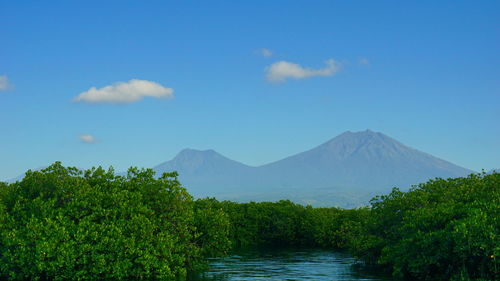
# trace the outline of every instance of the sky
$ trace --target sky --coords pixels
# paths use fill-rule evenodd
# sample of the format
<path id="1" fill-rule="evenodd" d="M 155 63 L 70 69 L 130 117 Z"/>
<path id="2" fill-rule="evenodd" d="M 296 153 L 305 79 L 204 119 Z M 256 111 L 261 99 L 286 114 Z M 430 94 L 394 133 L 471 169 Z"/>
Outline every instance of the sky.
<path id="1" fill-rule="evenodd" d="M 196 1 L 0 1 L 0 180 L 12 179 L 30 169 L 46 166 L 55 161 L 82 168 L 111 165 L 120 172 L 131 166 L 150 167 L 171 159 L 183 148 L 213 149 L 229 158 L 251 165 L 261 165 L 310 149 L 346 131 L 372 130 L 383 133 L 409 146 L 473 170 L 500 168 L 500 1 L 490 1 Z"/>

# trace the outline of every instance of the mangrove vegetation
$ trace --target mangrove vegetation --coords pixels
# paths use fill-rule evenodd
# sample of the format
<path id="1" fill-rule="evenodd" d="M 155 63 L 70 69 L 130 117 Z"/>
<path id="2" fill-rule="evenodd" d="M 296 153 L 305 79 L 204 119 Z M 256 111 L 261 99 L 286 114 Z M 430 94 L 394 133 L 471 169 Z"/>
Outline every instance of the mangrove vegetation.
<path id="1" fill-rule="evenodd" d="M 156 176 L 152 170 L 131 168 L 125 176 L 116 175 L 112 169 L 95 168 L 83 171 L 56 163 L 41 171 L 28 171 L 23 179 L 15 183 L 0 183 L 0 277 L 12 280 L 86 280 L 93 279 L 114 280 L 135 279 L 184 280 L 189 274 L 206 268 L 208 257 L 226 256 L 235 248 L 256 247 L 305 247 L 347 251 L 367 263 L 375 265 L 399 278 L 413 280 L 499 280 L 500 248 L 500 174 L 473 174 L 465 178 L 437 179 L 419 185 L 406 192 L 395 189 L 389 194 L 374 198 L 367 207 L 355 209 L 317 208 L 296 204 L 290 201 L 237 203 L 209 198 L 194 200 L 178 180 L 175 172 Z"/>

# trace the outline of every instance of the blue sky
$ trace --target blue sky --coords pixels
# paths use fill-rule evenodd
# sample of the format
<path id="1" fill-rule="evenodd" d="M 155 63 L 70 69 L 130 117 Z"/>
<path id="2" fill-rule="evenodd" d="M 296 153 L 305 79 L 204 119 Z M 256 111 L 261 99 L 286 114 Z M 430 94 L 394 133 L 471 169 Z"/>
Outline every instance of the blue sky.
<path id="1" fill-rule="evenodd" d="M 28 169 L 47 165 L 55 161 L 84 168 L 101 165 L 123 170 L 130 166 L 150 167 L 172 158 L 183 148 L 213 149 L 230 158 L 252 165 L 264 164 L 314 147 L 345 131 L 372 130 L 382 132 L 412 147 L 474 170 L 500 168 L 500 19 L 500 1 L 243 1 L 0 1 L 0 179 L 13 178 Z M 133 80 L 144 82 L 138 87 Z"/>

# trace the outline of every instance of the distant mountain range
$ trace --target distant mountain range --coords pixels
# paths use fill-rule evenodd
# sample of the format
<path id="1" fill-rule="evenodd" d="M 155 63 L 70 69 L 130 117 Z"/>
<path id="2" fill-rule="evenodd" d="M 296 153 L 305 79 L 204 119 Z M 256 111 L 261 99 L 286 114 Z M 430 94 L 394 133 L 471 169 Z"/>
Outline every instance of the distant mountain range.
<path id="1" fill-rule="evenodd" d="M 428 154 L 409 147 L 381 133 L 367 130 L 360 132 L 346 132 L 310 150 L 262 166 L 254 167 L 232 160 L 212 150 L 204 150 L 184 149 L 173 159 L 158 165 L 153 168 L 159 175 L 165 172 L 178 171 L 181 183 L 196 197 L 215 197 L 221 200 L 248 201 L 271 201 L 287 199 L 300 203 L 321 206 L 355 207 L 366 205 L 373 196 L 387 193 L 395 186 L 405 191 L 413 185 L 438 177 L 443 178 L 466 176 L 474 171 L 456 165 Z"/>
<path id="2" fill-rule="evenodd" d="M 195 197 L 213 196 L 219 199 L 226 199 L 239 201 L 291 199 L 300 203 L 324 206 L 356 207 L 367 203 L 372 196 L 390 191 L 392 187 L 407 189 L 412 185 L 437 177 L 443 178 L 464 176 L 474 172 L 467 169 L 409 147 L 381 133 L 366 130 L 361 132 L 346 132 L 315 148 L 272 163 L 256 167 L 249 166 L 227 158 L 212 150 L 203 151 L 190 149 L 183 150 L 176 157 L 153 168 L 158 173 L 178 170 L 180 180 Z"/>

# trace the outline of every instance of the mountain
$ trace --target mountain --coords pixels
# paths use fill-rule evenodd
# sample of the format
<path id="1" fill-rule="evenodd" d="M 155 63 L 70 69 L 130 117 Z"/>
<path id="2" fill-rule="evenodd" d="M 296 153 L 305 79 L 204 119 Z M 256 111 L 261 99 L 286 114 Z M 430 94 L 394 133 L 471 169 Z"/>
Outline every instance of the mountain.
<path id="1" fill-rule="evenodd" d="M 282 180 L 283 185 L 300 187 L 307 183 L 310 187 L 327 188 L 360 188 L 364 189 L 383 188 L 393 186 L 406 187 L 436 177 L 456 177 L 469 174 L 471 171 L 430 155 L 408 147 L 393 139 L 383 134 L 368 130 L 356 133 L 346 132 L 327 142 L 313 149 L 264 166 L 259 168 L 268 176 L 277 175 L 287 175 L 288 177 Z"/>
<path id="2" fill-rule="evenodd" d="M 231 160 L 212 150 L 201 151 L 190 149 L 183 150 L 172 160 L 154 167 L 155 171 L 159 173 L 175 170 L 179 172 L 181 181 L 195 197 L 215 196 L 220 199 L 229 199 L 238 201 L 291 199 L 298 202 L 320 206 L 335 205 L 345 207 L 353 207 L 366 204 L 373 195 L 389 192 L 392 187 L 407 189 L 412 185 L 437 177 L 447 178 L 467 175 L 474 172 L 428 154 L 409 147 L 381 133 L 366 130 L 361 132 L 346 132 L 312 149 L 269 164 L 253 167 Z"/>
<path id="3" fill-rule="evenodd" d="M 205 150 L 203 151 L 191 149 L 184 149 L 171 160 L 154 167 L 153 169 L 158 175 L 164 172 L 177 171 L 180 179 L 183 184 L 189 188 L 189 192 L 196 196 L 207 196 L 211 194 L 218 194 L 227 191 L 228 186 L 238 188 L 246 187 L 250 184 L 248 176 L 252 174 L 252 170 L 256 169 L 225 157 L 213 150 Z"/>

